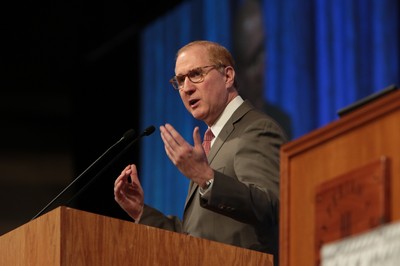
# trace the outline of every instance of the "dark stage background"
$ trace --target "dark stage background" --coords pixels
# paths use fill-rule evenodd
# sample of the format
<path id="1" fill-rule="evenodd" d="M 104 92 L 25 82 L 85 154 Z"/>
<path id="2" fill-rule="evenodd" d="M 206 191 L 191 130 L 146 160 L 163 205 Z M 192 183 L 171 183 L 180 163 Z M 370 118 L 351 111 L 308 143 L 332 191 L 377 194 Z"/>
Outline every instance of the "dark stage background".
<path id="1" fill-rule="evenodd" d="M 139 34 L 143 27 L 182 1 L 124 1 L 120 0 L 90 1 L 9 1 L 0 8 L 2 48 L 0 58 L 1 74 L 0 85 L 1 89 L 0 174 L 0 235 L 28 221 L 60 192 L 130 128 L 140 131 L 139 81 Z M 49 210 L 61 204 L 68 204 L 76 208 L 122 218 L 127 217 L 114 202 L 112 184 L 116 176 L 127 162 L 138 162 L 140 145 L 136 145 L 92 184 L 88 189 L 71 201 L 73 195 L 95 172 L 89 174 L 65 193 Z"/>

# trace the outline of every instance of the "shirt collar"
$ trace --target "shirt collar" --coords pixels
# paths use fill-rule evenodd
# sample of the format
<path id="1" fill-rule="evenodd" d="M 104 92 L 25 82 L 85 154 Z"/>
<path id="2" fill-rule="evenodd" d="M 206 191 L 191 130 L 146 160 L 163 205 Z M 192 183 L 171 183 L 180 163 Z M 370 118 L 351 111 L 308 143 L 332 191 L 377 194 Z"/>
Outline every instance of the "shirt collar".
<path id="1" fill-rule="evenodd" d="M 215 136 L 211 143 L 212 145 L 219 134 L 226 123 L 232 115 L 239 107 L 244 101 L 242 97 L 238 95 L 228 104 L 220 116 L 215 123 L 211 126 L 211 130 Z"/>

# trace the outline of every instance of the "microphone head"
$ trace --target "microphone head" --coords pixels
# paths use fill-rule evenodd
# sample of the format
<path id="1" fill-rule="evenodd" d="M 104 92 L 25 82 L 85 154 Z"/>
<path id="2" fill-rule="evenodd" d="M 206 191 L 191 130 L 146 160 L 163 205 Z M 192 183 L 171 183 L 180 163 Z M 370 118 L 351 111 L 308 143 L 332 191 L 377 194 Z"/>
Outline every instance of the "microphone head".
<path id="1" fill-rule="evenodd" d="M 145 136 L 149 136 L 150 135 L 155 131 L 155 127 L 152 125 L 150 126 L 143 131 L 145 132 L 143 132 Z"/>
<path id="2" fill-rule="evenodd" d="M 122 140 L 128 142 L 132 140 L 134 138 L 135 134 L 135 130 L 131 129 L 127 130 L 129 131 L 126 131 L 121 139 L 122 142 Z"/>

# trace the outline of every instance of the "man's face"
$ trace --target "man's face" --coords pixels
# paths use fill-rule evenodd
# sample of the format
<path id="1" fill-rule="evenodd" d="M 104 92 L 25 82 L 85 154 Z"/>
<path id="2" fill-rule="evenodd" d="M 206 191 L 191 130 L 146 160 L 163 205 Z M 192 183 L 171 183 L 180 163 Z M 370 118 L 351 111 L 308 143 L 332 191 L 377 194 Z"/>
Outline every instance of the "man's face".
<path id="1" fill-rule="evenodd" d="M 211 125 L 216 121 L 230 100 L 229 89 L 232 85 L 229 74 L 227 76 L 227 70 L 222 69 L 222 74 L 218 68 L 207 68 L 203 70 L 207 73 L 201 83 L 193 83 L 186 77 L 182 87 L 179 91 L 182 100 L 187 110 L 197 119 L 204 121 L 206 124 Z M 194 46 L 189 48 L 179 55 L 176 61 L 175 71 L 176 75 L 184 75 L 195 68 L 213 65 L 209 60 L 209 59 L 206 49 L 200 46 Z M 229 72 L 233 72 L 234 75 L 233 69 L 230 68 Z"/>

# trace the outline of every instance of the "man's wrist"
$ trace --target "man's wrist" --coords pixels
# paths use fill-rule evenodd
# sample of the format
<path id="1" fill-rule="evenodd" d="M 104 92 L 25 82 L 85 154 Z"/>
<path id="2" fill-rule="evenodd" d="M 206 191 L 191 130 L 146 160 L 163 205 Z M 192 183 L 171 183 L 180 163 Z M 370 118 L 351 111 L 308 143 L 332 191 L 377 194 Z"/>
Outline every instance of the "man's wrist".
<path id="1" fill-rule="evenodd" d="M 210 179 L 205 182 L 205 186 L 202 188 L 205 190 L 207 190 L 212 184 L 214 180 L 215 179 Z"/>
<path id="2" fill-rule="evenodd" d="M 199 192 L 202 197 L 208 190 L 210 190 L 214 181 L 214 179 L 210 179 L 206 181 L 204 186 L 199 188 Z"/>
<path id="3" fill-rule="evenodd" d="M 135 222 L 135 223 L 139 223 L 141 218 L 143 214 L 144 208 L 144 206 L 142 206 L 140 212 L 139 210 L 139 214 L 134 217 L 135 216 L 131 216 Z"/>

